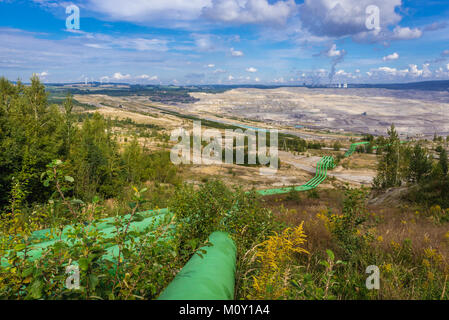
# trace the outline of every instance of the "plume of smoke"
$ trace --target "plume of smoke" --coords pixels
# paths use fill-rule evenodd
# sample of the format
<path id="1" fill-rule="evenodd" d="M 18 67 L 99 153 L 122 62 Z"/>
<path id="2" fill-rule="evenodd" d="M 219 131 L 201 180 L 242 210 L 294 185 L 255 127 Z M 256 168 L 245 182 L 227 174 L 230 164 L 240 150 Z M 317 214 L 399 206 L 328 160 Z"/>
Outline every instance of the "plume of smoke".
<path id="1" fill-rule="evenodd" d="M 336 71 L 336 66 L 344 61 L 344 58 L 347 52 L 343 49 L 344 50 L 341 50 L 339 55 L 334 57 L 332 60 L 331 70 L 329 74 L 329 83 L 331 84 L 335 75 Z"/>

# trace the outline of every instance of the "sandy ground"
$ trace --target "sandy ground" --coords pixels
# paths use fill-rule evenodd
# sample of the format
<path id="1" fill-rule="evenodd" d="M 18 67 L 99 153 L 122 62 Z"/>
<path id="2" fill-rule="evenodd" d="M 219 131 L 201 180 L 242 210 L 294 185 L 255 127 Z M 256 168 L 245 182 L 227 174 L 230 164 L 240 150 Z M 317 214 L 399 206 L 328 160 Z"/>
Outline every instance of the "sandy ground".
<path id="1" fill-rule="evenodd" d="M 430 136 L 436 132 L 442 135 L 449 135 L 449 115 L 446 111 L 449 107 L 449 97 L 445 96 L 438 99 L 432 99 L 437 93 L 432 96 L 418 92 L 402 92 L 398 90 L 372 89 L 318 89 L 296 88 L 279 88 L 277 89 L 235 89 L 219 94 L 195 93 L 191 95 L 201 100 L 189 106 L 198 112 L 213 113 L 254 119 L 270 123 L 280 123 L 293 126 L 298 125 L 334 130 L 336 132 L 343 130 L 347 132 L 360 132 L 376 134 L 385 134 L 388 127 L 394 123 L 401 134 L 412 136 L 424 134 Z"/>

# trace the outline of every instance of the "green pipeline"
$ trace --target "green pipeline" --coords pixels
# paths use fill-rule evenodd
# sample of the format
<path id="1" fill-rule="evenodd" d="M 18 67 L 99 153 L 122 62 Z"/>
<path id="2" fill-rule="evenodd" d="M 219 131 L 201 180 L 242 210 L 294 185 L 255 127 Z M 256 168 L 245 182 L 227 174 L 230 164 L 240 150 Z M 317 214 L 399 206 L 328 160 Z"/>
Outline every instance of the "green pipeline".
<path id="1" fill-rule="evenodd" d="M 204 250 L 206 253 L 202 254 L 201 256 L 197 253 L 191 258 L 173 280 L 160 295 L 158 300 L 232 300 L 234 297 L 235 273 L 236 269 L 236 246 L 234 242 L 226 232 L 214 232 L 209 236 L 209 241 L 212 246 L 204 246 L 200 251 Z"/>

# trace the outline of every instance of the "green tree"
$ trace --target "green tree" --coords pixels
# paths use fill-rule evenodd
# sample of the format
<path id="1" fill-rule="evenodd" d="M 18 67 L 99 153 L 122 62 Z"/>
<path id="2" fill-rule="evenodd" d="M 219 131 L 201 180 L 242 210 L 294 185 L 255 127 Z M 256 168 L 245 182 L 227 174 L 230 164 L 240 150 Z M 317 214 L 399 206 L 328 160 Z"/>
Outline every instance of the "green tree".
<path id="1" fill-rule="evenodd" d="M 14 176 L 22 185 L 26 186 L 27 202 L 41 202 L 47 198 L 50 191 L 42 186 L 39 176 L 46 166 L 52 159 L 63 157 L 62 140 L 62 119 L 57 106 L 48 104 L 45 88 L 40 82 L 38 76 L 32 76 L 30 86 L 25 86 L 18 82 L 15 86 L 4 79 L 0 80 L 0 129 L 2 133 L 0 140 L 0 183 L 3 191 L 0 197 L 0 206 L 4 206 L 7 201 L 8 193 L 11 189 L 11 184 Z"/>
<path id="2" fill-rule="evenodd" d="M 448 157 L 447 152 L 443 147 L 439 153 L 439 165 L 441 168 L 444 177 L 446 177 L 448 173 Z"/>
<path id="3" fill-rule="evenodd" d="M 410 181 L 415 182 L 421 182 L 430 172 L 432 168 L 432 163 L 426 150 L 422 147 L 420 143 L 417 143 L 414 147 L 411 156 L 408 177 Z"/>
<path id="4" fill-rule="evenodd" d="M 384 148 L 384 151 L 378 165 L 377 174 L 373 182 L 374 187 L 378 189 L 383 189 L 393 187 L 400 185 L 399 167 L 400 161 L 400 141 L 396 130 L 393 123 L 388 131 L 388 136 L 387 143 Z"/>

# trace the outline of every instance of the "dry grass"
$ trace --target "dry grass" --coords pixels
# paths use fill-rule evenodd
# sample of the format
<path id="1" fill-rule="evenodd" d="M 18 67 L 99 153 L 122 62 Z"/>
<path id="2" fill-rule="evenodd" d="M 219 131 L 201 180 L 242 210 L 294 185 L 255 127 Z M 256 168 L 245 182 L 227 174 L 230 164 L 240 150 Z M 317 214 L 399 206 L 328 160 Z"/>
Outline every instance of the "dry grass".
<path id="1" fill-rule="evenodd" d="M 372 246 L 387 254 L 393 254 L 396 246 L 411 239 L 411 248 L 417 264 L 424 258 L 426 250 L 434 250 L 442 257 L 441 266 L 445 269 L 449 264 L 449 223 L 438 224 L 432 217 L 412 207 L 398 204 L 393 206 L 390 202 L 388 206 L 380 204 L 368 205 L 369 219 L 366 224 L 374 226 L 368 230 L 375 236 Z M 304 229 L 308 237 L 306 249 L 311 251 L 337 248 L 332 235 L 321 220 L 316 215 L 330 210 L 334 213 L 340 214 L 342 209 L 342 200 L 344 196 L 340 190 L 319 190 L 320 199 L 308 199 L 305 193 L 301 193 L 301 199 L 299 203 L 287 200 L 285 195 L 265 198 L 265 202 L 269 208 L 273 210 L 277 218 L 289 226 L 297 226 L 304 220 Z"/>

